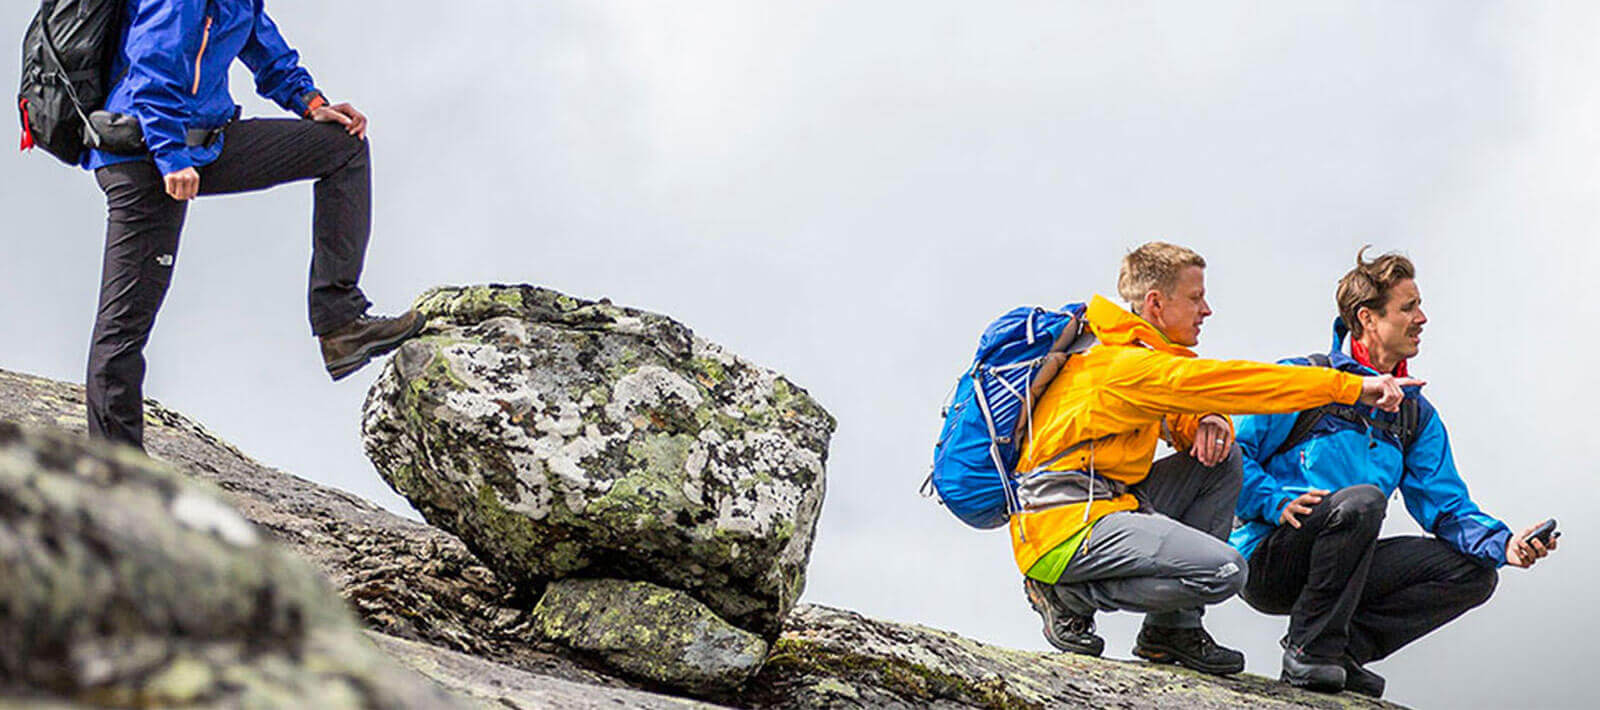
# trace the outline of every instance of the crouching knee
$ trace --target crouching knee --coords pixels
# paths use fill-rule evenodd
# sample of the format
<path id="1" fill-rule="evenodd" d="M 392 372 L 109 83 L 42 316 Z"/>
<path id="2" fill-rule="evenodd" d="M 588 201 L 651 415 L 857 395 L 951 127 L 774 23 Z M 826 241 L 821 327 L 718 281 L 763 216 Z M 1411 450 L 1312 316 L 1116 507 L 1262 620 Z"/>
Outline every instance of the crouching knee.
<path id="1" fill-rule="evenodd" d="M 1219 558 L 1212 572 L 1201 581 L 1204 592 L 1204 603 L 1209 604 L 1220 603 L 1239 594 L 1244 588 L 1248 580 L 1248 567 L 1244 558 L 1235 550 L 1230 547 Z"/>
<path id="2" fill-rule="evenodd" d="M 1465 587 L 1464 595 L 1469 601 L 1472 608 L 1484 603 L 1491 597 L 1497 587 L 1498 581 L 1498 572 L 1495 568 L 1475 566 L 1465 576 L 1463 583 Z"/>

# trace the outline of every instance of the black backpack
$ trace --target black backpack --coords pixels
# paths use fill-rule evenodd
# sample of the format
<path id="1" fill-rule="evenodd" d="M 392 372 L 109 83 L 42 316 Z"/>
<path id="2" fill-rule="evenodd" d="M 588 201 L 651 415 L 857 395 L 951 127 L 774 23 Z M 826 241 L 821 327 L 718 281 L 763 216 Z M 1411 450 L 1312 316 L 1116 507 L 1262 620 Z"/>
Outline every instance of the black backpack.
<path id="1" fill-rule="evenodd" d="M 100 147 L 101 135 L 90 125 L 89 114 L 103 106 L 110 88 L 109 70 L 120 39 L 124 0 L 42 0 L 39 10 L 26 31 L 23 42 L 22 71 L 18 105 L 23 134 L 21 148 L 41 147 L 67 164 L 77 165 L 86 147 Z"/>
<path id="2" fill-rule="evenodd" d="M 1362 423 L 1371 428 L 1392 434 L 1400 441 L 1402 452 L 1408 451 L 1418 436 L 1420 427 L 1420 405 L 1415 398 L 1406 398 L 1401 404 L 1397 417 L 1393 422 L 1374 418 L 1358 408 L 1342 405 L 1328 405 L 1302 411 L 1298 414 L 1288 436 L 1269 458 L 1279 456 L 1305 440 L 1324 416 L 1332 416 L 1356 423 Z M 1315 353 L 1306 357 L 1316 367 L 1333 367 L 1327 354 Z"/>

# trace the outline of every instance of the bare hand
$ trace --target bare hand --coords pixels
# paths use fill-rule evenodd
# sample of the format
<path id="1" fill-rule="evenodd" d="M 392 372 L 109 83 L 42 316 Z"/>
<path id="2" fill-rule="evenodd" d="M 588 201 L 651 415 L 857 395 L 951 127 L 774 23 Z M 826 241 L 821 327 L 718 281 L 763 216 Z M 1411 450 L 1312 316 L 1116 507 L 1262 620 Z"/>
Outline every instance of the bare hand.
<path id="1" fill-rule="evenodd" d="M 1313 489 L 1288 502 L 1281 511 L 1279 521 L 1297 529 L 1302 526 L 1297 516 L 1309 515 L 1315 505 L 1319 504 L 1330 491 L 1321 489 Z"/>
<path id="2" fill-rule="evenodd" d="M 186 201 L 192 199 L 198 194 L 200 178 L 197 169 L 189 167 L 164 175 L 166 193 L 176 201 Z"/>
<path id="3" fill-rule="evenodd" d="M 1233 433 L 1226 418 L 1215 414 L 1203 416 L 1198 425 L 1190 454 L 1203 465 L 1209 467 L 1217 465 L 1227 457 L 1233 443 Z"/>
<path id="4" fill-rule="evenodd" d="M 1557 539 L 1552 537 L 1548 546 L 1536 538 L 1528 537 L 1541 524 L 1535 524 L 1514 535 L 1508 543 L 1506 551 L 1507 564 L 1521 568 L 1530 568 L 1538 560 L 1546 556 L 1557 547 Z"/>
<path id="5" fill-rule="evenodd" d="M 1397 378 L 1391 375 L 1380 375 L 1362 378 L 1362 391 L 1358 402 L 1390 412 L 1397 412 L 1404 398 L 1403 387 L 1424 386 L 1426 382 L 1413 378 Z"/>
<path id="6" fill-rule="evenodd" d="M 368 120 L 366 116 L 357 110 L 349 103 L 341 103 L 336 105 L 324 105 L 313 110 L 310 115 L 311 119 L 318 122 L 333 122 L 343 125 L 348 134 L 364 139 L 366 134 Z"/>

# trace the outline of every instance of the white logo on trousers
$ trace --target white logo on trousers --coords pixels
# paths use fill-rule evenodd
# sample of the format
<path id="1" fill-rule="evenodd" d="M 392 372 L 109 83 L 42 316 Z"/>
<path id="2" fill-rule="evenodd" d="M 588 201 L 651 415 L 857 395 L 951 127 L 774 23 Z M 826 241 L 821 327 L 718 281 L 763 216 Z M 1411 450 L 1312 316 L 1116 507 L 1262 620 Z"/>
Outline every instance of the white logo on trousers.
<path id="1" fill-rule="evenodd" d="M 157 256 L 155 260 L 158 265 L 165 267 L 171 267 L 174 263 L 174 255 L 170 254 L 162 254 Z"/>

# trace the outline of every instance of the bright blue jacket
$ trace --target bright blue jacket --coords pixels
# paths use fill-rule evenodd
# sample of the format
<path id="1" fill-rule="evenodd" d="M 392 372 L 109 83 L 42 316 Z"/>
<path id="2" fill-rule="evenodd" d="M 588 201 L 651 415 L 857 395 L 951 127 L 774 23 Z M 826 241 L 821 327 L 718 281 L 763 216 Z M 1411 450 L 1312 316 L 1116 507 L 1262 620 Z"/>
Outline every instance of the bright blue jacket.
<path id="1" fill-rule="evenodd" d="M 1410 515 L 1423 529 L 1485 565 L 1505 565 L 1505 551 L 1511 532 L 1504 523 L 1478 510 L 1456 469 L 1445 428 L 1437 413 L 1418 388 L 1407 388 L 1406 398 L 1419 401 L 1418 434 L 1408 451 L 1396 435 L 1333 416 L 1324 416 L 1304 441 L 1278 455 L 1272 455 L 1287 440 L 1297 414 L 1252 415 L 1239 418 L 1236 435 L 1244 458 L 1243 490 L 1235 514 L 1245 524 L 1233 531 L 1229 542 L 1247 558 L 1277 524 L 1283 505 L 1299 495 L 1284 488 L 1315 488 L 1333 491 L 1360 484 L 1372 484 L 1391 496 L 1398 487 Z M 1335 320 L 1331 364 L 1338 369 L 1366 376 L 1377 374 L 1342 351 L 1347 329 L 1342 320 Z M 1378 420 L 1393 421 L 1399 415 L 1374 410 L 1370 412 Z M 1285 364 L 1310 365 L 1304 357 L 1280 361 Z"/>
<path id="2" fill-rule="evenodd" d="M 110 74 L 116 78 L 104 108 L 138 118 L 151 156 L 121 156 L 90 150 L 83 165 L 90 169 L 123 162 L 153 159 L 162 174 L 212 163 L 223 150 L 220 138 L 208 146 L 186 146 L 186 135 L 190 128 L 216 128 L 227 124 L 239 112 L 228 88 L 229 68 L 237 57 L 254 73 L 257 93 L 302 116 L 317 89 L 309 73 L 299 66 L 299 54 L 289 47 L 264 10 L 264 0 L 125 0 L 125 28 Z"/>

